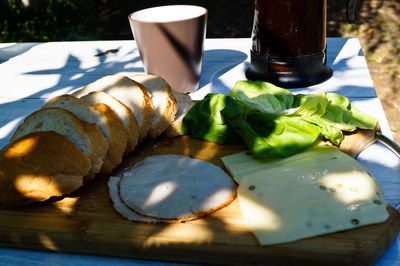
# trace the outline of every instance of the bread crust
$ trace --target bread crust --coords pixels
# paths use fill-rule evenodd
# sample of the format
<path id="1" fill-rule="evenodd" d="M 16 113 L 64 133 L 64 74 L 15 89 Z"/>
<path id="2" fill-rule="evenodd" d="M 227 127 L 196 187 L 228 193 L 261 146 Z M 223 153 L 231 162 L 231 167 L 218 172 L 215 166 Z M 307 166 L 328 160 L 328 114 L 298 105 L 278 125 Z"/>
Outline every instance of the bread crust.
<path id="1" fill-rule="evenodd" d="M 128 77 L 120 75 L 108 75 L 97 80 L 85 86 L 72 94 L 77 97 L 81 97 L 93 91 L 101 91 L 109 94 L 123 103 L 130 109 L 136 120 L 139 131 L 139 141 L 142 141 L 146 136 L 150 128 L 152 117 L 152 111 L 153 107 L 150 94 L 143 85 L 128 78 Z"/>
<path id="2" fill-rule="evenodd" d="M 81 121 L 84 127 L 85 132 L 89 137 L 91 148 L 87 155 L 91 160 L 92 168 L 88 175 L 85 177 L 84 182 L 89 181 L 94 179 L 96 175 L 100 172 L 108 151 L 109 149 L 109 145 L 101 132 L 95 124 L 88 123 Z"/>
<path id="3" fill-rule="evenodd" d="M 81 97 L 82 100 L 92 105 L 96 105 L 98 103 L 102 103 L 106 104 L 116 113 L 123 124 L 126 130 L 127 134 L 127 144 L 124 153 L 126 155 L 133 151 L 137 145 L 139 136 L 138 127 L 134 116 L 129 108 L 117 99 L 110 95 L 104 92 L 99 91 L 95 91 Z"/>
<path id="4" fill-rule="evenodd" d="M 71 122 L 74 127 L 73 129 L 80 137 L 87 147 L 87 151 L 82 151 L 91 161 L 91 168 L 89 172 L 85 177 L 84 181 L 88 181 L 94 179 L 95 175 L 99 173 L 108 149 L 108 144 L 103 135 L 95 124 L 87 123 L 79 119 L 69 111 L 59 108 L 45 108 L 34 112 L 25 118 L 24 122 L 18 127 L 11 138 L 11 143 L 22 136 L 33 132 L 44 131 L 54 131 L 67 137 L 72 143 L 76 144 L 76 140 L 66 133 L 64 135 L 63 129 L 62 129 L 56 125 L 50 125 L 45 129 L 38 127 L 48 118 L 45 116 L 52 116 L 56 117 L 61 121 L 64 119 Z M 34 128 L 28 128 L 34 125 Z M 79 146 L 78 149 L 82 149 Z"/>
<path id="5" fill-rule="evenodd" d="M 160 77 L 155 75 L 145 74 L 138 74 L 136 75 L 127 76 L 131 79 L 141 84 L 150 92 L 153 105 L 153 111 L 151 125 L 147 137 L 152 139 L 156 138 L 160 135 L 173 123 L 177 109 L 177 102 L 173 94 L 170 86 L 164 79 Z"/>
<path id="6" fill-rule="evenodd" d="M 0 194 L 0 206 L 5 207 L 17 207 L 40 201 L 44 201 L 54 196 L 62 196 L 71 193 L 83 185 L 83 180 L 91 168 L 91 163 L 88 157 L 83 154 L 77 147 L 64 136 L 55 132 L 40 131 L 28 134 L 21 137 L 8 144 L 4 149 L 0 151 L 0 188 L 2 192 Z"/>
<path id="7" fill-rule="evenodd" d="M 64 109 L 73 113 L 79 119 L 89 123 L 95 123 L 102 133 L 109 144 L 108 150 L 100 171 L 98 174 L 104 176 L 110 174 L 115 167 L 121 162 L 122 156 L 126 146 L 127 140 L 127 135 L 124 127 L 119 119 L 113 111 L 107 105 L 100 103 L 93 106 L 79 98 L 71 95 L 61 95 L 50 99 L 48 103 L 41 108 L 52 107 L 56 107 Z"/>
<path id="8" fill-rule="evenodd" d="M 178 110 L 175 116 L 175 119 L 173 123 L 169 126 L 165 132 L 165 137 L 169 138 L 178 136 L 182 135 L 181 127 L 183 118 L 184 118 L 188 111 L 194 106 L 195 102 L 193 101 L 192 100 L 190 96 L 186 94 L 177 92 L 172 92 L 175 97 L 177 101 Z"/>
<path id="9" fill-rule="evenodd" d="M 153 106 L 150 92 L 141 84 L 132 80 L 132 81 L 136 83 L 142 92 L 144 97 L 143 104 L 143 110 L 142 108 L 143 114 L 143 120 L 144 128 L 143 130 L 139 132 L 139 141 L 143 141 L 146 136 L 147 136 L 149 131 L 151 127 L 153 111 L 154 106 Z"/>
<path id="10" fill-rule="evenodd" d="M 117 166 L 121 163 L 122 159 L 127 143 L 127 132 L 121 121 L 112 109 L 108 105 L 101 103 L 97 103 L 94 107 L 96 110 L 103 114 L 106 120 L 110 127 L 110 139 L 108 152 L 101 169 L 99 175 L 104 176 L 108 176 L 113 170 Z"/>

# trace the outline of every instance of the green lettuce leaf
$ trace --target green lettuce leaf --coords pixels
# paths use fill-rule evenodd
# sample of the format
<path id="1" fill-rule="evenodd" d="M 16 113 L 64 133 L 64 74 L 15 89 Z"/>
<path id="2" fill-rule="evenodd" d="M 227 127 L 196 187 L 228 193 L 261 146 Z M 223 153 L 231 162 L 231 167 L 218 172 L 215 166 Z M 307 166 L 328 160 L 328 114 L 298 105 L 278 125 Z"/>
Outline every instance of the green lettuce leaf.
<path id="1" fill-rule="evenodd" d="M 261 111 L 271 113 L 281 113 L 292 106 L 294 99 L 293 95 L 287 90 L 276 86 L 270 83 L 258 81 L 237 81 L 229 96 L 233 97 L 241 106 L 246 112 Z"/>
<path id="2" fill-rule="evenodd" d="M 290 91 L 275 86 L 267 82 L 255 81 L 238 81 L 229 95 L 215 94 L 209 94 L 192 108 L 184 118 L 181 128 L 184 134 L 190 134 L 194 137 L 214 142 L 219 144 L 228 143 L 245 143 L 256 158 L 263 159 L 274 157 L 285 157 L 303 151 L 315 143 L 322 136 L 338 146 L 343 139 L 343 131 L 353 131 L 357 128 L 368 129 L 374 129 L 377 124 L 377 120 L 353 107 L 345 96 L 333 93 L 324 92 L 310 95 L 292 95 Z"/>
<path id="3" fill-rule="evenodd" d="M 352 132 L 358 128 L 367 129 L 374 129 L 377 124 L 377 120 L 353 107 L 345 96 L 334 93 L 328 93 L 324 92 L 312 95 L 295 95 L 295 107 L 299 108 L 291 115 L 304 117 L 303 118 L 307 121 L 320 127 L 321 135 L 336 145 L 339 145 L 343 139 L 343 131 Z"/>
<path id="4" fill-rule="evenodd" d="M 268 113 L 256 112 L 245 114 L 241 108 L 240 104 L 235 101 L 231 101 L 221 112 L 228 124 L 240 135 L 247 146 L 254 156 L 259 159 L 267 159 L 273 157 L 286 157 L 300 152 L 311 146 L 319 138 L 319 131 L 318 127 L 304 120 L 300 117 L 281 116 L 277 115 L 274 116 Z"/>
<path id="5" fill-rule="evenodd" d="M 231 97 L 221 94 L 207 94 L 204 99 L 194 105 L 183 119 L 181 127 L 182 134 L 189 134 L 196 138 L 202 139 L 219 144 L 230 143 L 235 144 L 243 142 L 238 134 L 226 123 L 224 118 L 221 114 L 221 112 L 229 102 L 233 100 Z"/>

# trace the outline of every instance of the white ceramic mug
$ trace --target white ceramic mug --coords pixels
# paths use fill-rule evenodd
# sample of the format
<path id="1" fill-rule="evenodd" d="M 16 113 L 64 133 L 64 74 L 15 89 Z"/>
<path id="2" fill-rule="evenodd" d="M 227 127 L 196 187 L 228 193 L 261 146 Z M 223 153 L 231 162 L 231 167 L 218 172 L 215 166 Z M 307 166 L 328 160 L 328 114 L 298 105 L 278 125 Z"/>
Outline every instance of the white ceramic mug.
<path id="1" fill-rule="evenodd" d="M 158 75 L 166 80 L 174 91 L 188 93 L 196 91 L 199 85 L 202 64 L 203 50 L 203 45 L 206 33 L 207 18 L 208 14 L 207 9 L 199 6 L 187 5 L 168 5 L 149 8 L 134 12 L 128 16 L 132 32 L 137 44 L 146 73 Z"/>

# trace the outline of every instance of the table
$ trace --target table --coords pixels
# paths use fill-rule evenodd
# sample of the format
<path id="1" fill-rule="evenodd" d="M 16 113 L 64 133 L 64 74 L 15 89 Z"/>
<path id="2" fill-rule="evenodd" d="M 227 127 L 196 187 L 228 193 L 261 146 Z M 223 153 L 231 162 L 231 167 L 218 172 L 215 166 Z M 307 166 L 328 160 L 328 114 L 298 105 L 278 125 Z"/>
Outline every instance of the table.
<path id="1" fill-rule="evenodd" d="M 130 40 L 118 41 L 53 42 L 45 43 L 0 43 L 0 149 L 6 145 L 15 129 L 27 115 L 38 109 L 51 97 L 72 92 L 89 83 L 105 75 L 143 73 L 144 69 L 135 42 Z M 374 88 L 358 39 L 354 38 L 327 38 L 328 53 L 327 60 L 334 72 L 333 77 L 324 83 L 306 88 L 292 89 L 292 93 L 315 93 L 323 90 L 342 94 L 349 98 L 353 105 L 378 119 L 384 134 L 390 138 L 392 137 L 388 122 Z M 251 40 L 247 38 L 241 39 L 205 39 L 203 67 L 199 90 L 190 96 L 194 99 L 200 99 L 210 92 L 227 94 L 237 80 L 246 79 L 244 72 L 249 66 L 249 52 Z M 156 262 L 150 262 L 116 258 L 67 254 L 0 248 L 0 264 L 14 265 L 35 265 L 50 264 L 65 265 L 69 264 L 126 265 L 158 264 Z M 375 143 L 357 157 L 358 161 L 371 171 L 383 185 L 387 202 L 398 210 L 400 206 L 400 158 L 380 143 Z M 399 235 L 387 250 L 376 263 L 376 265 L 387 265 L 400 264 L 400 237 Z M 118 49 L 117 53 L 108 53 L 103 56 L 95 56 L 112 49 Z"/>

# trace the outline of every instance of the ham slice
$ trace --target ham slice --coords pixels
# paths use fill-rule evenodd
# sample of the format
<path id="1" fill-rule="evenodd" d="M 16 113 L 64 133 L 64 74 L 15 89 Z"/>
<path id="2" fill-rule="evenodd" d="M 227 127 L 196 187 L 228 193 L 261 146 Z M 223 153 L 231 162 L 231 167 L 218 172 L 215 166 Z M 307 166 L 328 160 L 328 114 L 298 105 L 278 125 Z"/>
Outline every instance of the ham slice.
<path id="1" fill-rule="evenodd" d="M 109 181 L 110 194 L 114 207 L 121 215 L 130 220 L 148 222 L 180 222 L 197 219 L 214 212 L 230 204 L 236 198 L 236 186 L 232 179 L 221 168 L 203 160 L 193 159 L 187 156 L 173 155 L 158 155 L 149 157 L 129 168 L 124 171 L 119 181 L 113 177 Z M 119 195 L 116 192 L 115 182 L 118 182 L 119 190 Z"/>

